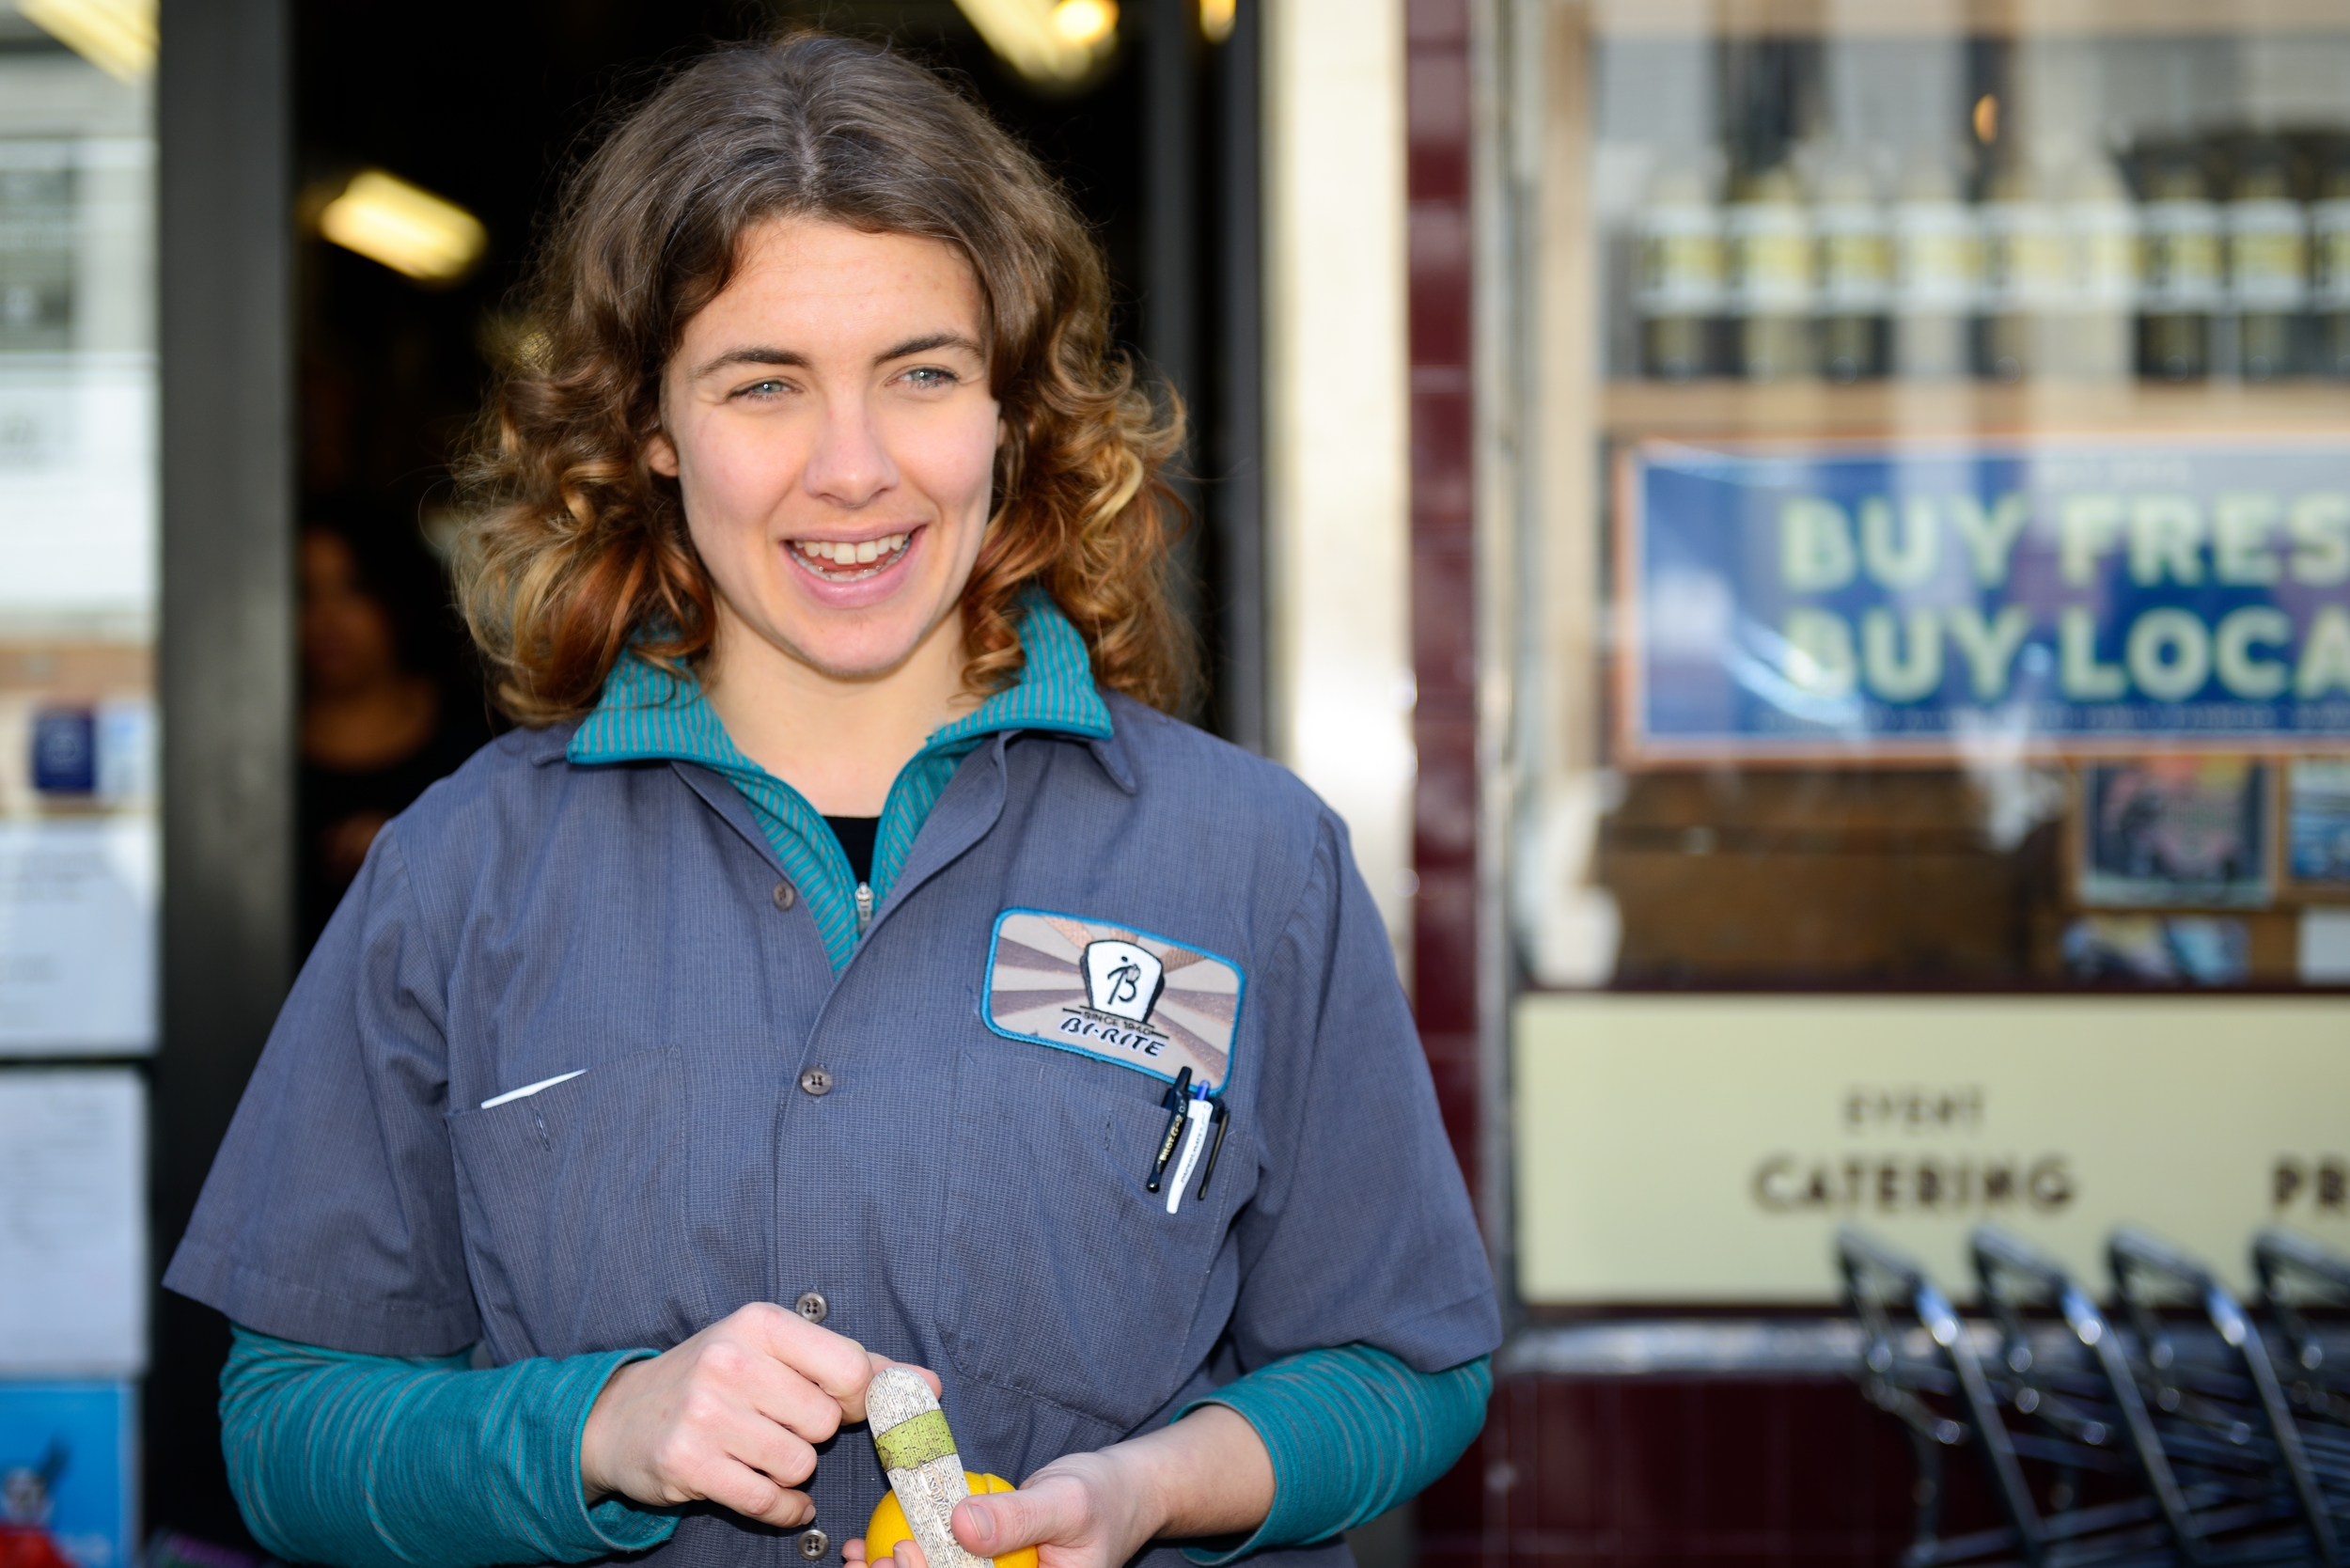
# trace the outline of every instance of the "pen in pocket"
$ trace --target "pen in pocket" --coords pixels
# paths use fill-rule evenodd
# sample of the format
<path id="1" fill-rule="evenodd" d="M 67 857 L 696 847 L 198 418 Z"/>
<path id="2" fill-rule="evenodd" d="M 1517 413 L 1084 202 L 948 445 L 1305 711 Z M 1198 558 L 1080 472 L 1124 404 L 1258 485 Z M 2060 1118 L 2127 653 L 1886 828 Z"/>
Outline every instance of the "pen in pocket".
<path id="1" fill-rule="evenodd" d="M 1201 1085 L 1183 1109 L 1186 1129 L 1183 1141 L 1183 1152 L 1166 1201 L 1166 1212 L 1171 1216 L 1179 1212 L 1183 1191 L 1199 1158 L 1214 1116 L 1215 1105 L 1207 1096 L 1206 1085 Z"/>
<path id="2" fill-rule="evenodd" d="M 1213 1101 L 1214 1134 L 1208 1151 L 1196 1198 L 1204 1200 L 1230 1123 L 1230 1110 L 1225 1101 L 1220 1096 Z"/>
<path id="3" fill-rule="evenodd" d="M 1159 1143 L 1146 1190 L 1154 1194 L 1160 1190 L 1167 1167 L 1175 1151 L 1186 1116 L 1192 1070 L 1187 1066 L 1182 1069 L 1165 1102 L 1170 1107 L 1170 1118 Z"/>

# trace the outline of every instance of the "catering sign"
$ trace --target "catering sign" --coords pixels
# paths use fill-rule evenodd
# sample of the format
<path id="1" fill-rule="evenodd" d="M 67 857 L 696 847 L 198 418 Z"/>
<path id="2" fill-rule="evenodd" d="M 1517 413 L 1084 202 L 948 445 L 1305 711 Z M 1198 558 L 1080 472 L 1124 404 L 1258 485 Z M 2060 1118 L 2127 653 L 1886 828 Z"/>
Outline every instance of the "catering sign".
<path id="1" fill-rule="evenodd" d="M 2297 996 L 1835 996 L 1546 993 L 1522 996 L 1512 1012 L 1512 1121 L 1519 1290 L 1534 1304 L 1825 1303 L 1838 1293 L 1833 1247 L 1838 1228 L 1856 1224 L 1920 1261 L 1948 1292 L 1968 1289 L 1967 1236 L 1983 1222 L 2016 1232 L 2089 1279 L 2105 1278 L 2105 1239 L 2123 1222 L 2148 1227 L 2248 1289 L 2249 1239 L 2264 1225 L 2286 1225 L 2338 1251 L 2350 1247 L 2350 1064 L 2339 999 Z"/>
<path id="2" fill-rule="evenodd" d="M 2340 750 L 2350 738 L 2350 440 L 2147 440 L 2107 437 L 1930 443 L 1639 443 L 1622 455 L 1618 492 L 1622 741 L 1628 761 L 1945 758 L 1990 745 L 2020 753 Z"/>

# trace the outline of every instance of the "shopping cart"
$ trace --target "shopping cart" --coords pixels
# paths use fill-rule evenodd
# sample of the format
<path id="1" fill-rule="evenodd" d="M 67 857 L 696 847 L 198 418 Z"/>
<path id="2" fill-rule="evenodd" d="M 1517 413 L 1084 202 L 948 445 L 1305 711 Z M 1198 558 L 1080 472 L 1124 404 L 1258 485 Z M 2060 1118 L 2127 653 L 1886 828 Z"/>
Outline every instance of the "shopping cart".
<path id="1" fill-rule="evenodd" d="M 2343 1562 L 2338 1537 L 2310 1450 L 2292 1412 L 2264 1336 L 2231 1293 L 2202 1264 L 2142 1231 L 2125 1226 L 2113 1234 L 2107 1250 L 2116 1289 L 2135 1329 L 2139 1355 L 2136 1365 L 2165 1453 L 2184 1468 L 2222 1481 L 2238 1497 L 2265 1496 L 2265 1509 L 2273 1516 L 2288 1496 L 2302 1529 L 2299 1559 L 2337 1568 Z M 2155 1309 L 2182 1295 L 2202 1309 L 2223 1350 L 2210 1365 L 2180 1353 L 2178 1341 Z"/>
<path id="2" fill-rule="evenodd" d="M 1862 1327 L 1861 1388 L 1866 1398 L 1902 1421 L 1917 1460 L 1916 1536 L 1901 1561 L 1906 1568 L 1975 1560 L 1980 1551 L 1998 1551 L 2013 1545 L 2012 1531 L 1998 1531 L 1962 1544 L 1938 1540 L 1946 1482 L 1943 1450 L 1968 1442 L 1968 1427 L 1942 1411 L 1955 1400 L 1970 1412 L 1994 1403 L 1982 1369 L 1956 1312 L 1916 1265 L 1855 1230 L 1845 1229 L 1838 1237 L 1839 1261 L 1849 1302 Z M 1919 1332 L 1896 1327 L 1892 1314 L 1896 1309 L 1913 1315 L 1923 1331 L 1922 1353 L 1912 1345 Z M 2014 1468 L 2013 1455 L 1991 1450 L 1995 1473 Z"/>
<path id="3" fill-rule="evenodd" d="M 2285 1349 L 2285 1397 L 2302 1435 L 2303 1445 L 2324 1502 L 2324 1512 L 2338 1542 L 2350 1535 L 2350 1357 L 2329 1353 L 2301 1309 L 2311 1300 L 2350 1305 L 2350 1262 L 2291 1231 L 2270 1229 L 2255 1236 L 2252 1263 L 2262 1290 L 2264 1312 L 2273 1321 Z"/>
<path id="4" fill-rule="evenodd" d="M 2020 1306 L 2054 1305 L 2092 1357 L 2100 1387 L 2092 1397 L 2115 1416 L 2119 1433 L 2137 1466 L 2140 1483 L 2158 1509 L 2178 1561 L 2201 1568 L 2248 1568 L 2255 1564 L 2299 1564 L 2326 1560 L 2315 1556 L 2301 1502 L 2286 1482 L 2273 1443 L 2264 1443 L 2248 1411 L 2221 1404 L 2209 1373 L 2197 1372 L 2198 1403 L 2190 1415 L 2167 1405 L 2171 1395 L 2185 1393 L 2149 1356 L 2177 1364 L 2176 1346 L 2169 1338 L 2151 1347 L 2141 1343 L 2137 1361 L 2092 1299 L 2062 1267 L 2007 1232 L 1985 1225 L 1973 1233 L 1972 1247 L 1984 1298 L 2005 1325 L 2016 1322 Z"/>
<path id="5" fill-rule="evenodd" d="M 2096 1400 L 2097 1373 L 2060 1341 L 2037 1341 L 2013 1312 L 1987 1358 L 1970 1328 L 1916 1263 L 1853 1229 L 1839 1235 L 1839 1261 L 1863 1337 L 1861 1385 L 1866 1397 L 1904 1422 L 1919 1466 L 1914 1539 L 1899 1560 L 1902 1568 L 2170 1568 L 2179 1561 L 2156 1503 L 2137 1489 L 2134 1465 L 2118 1440 L 2115 1415 Z M 1945 1451 L 1963 1445 L 1979 1454 L 2004 1526 L 1944 1536 Z M 1896 1308 L 1916 1318 L 1917 1331 L 1895 1326 Z"/>

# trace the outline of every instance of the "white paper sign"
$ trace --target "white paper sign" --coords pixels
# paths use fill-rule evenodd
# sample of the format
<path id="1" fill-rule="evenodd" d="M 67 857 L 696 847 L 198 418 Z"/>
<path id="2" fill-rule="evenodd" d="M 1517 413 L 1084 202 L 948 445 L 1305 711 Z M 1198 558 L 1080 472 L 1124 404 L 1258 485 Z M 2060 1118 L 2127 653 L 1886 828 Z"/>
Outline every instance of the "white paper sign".
<path id="1" fill-rule="evenodd" d="M 0 823 L 0 1057 L 143 1053 L 152 1049 L 155 1038 L 156 936 L 160 844 L 155 821 L 145 814 Z"/>
<path id="2" fill-rule="evenodd" d="M 147 1339 L 146 1105 L 144 1085 L 131 1070 L 0 1069 L 0 1376 L 47 1376 L 69 1372 L 133 1375 L 145 1370 Z"/>
<path id="3" fill-rule="evenodd" d="M 18 616 L 72 614 L 142 618 L 150 612 L 156 590 L 155 370 L 152 356 L 141 353 L 10 356 L 0 368 L 0 610 Z"/>

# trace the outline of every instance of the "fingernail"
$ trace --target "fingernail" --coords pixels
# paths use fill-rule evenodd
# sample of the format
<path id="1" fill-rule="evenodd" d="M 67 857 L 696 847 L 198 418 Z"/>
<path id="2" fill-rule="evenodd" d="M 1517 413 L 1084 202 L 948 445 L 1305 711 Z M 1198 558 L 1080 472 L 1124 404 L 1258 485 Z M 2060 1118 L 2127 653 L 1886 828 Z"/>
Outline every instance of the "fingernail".
<path id="1" fill-rule="evenodd" d="M 982 1546 L 992 1544 L 995 1532 L 990 1508 L 975 1499 L 966 1504 L 972 1511 L 973 1532 Z"/>

